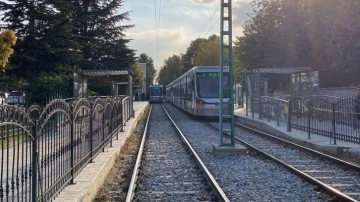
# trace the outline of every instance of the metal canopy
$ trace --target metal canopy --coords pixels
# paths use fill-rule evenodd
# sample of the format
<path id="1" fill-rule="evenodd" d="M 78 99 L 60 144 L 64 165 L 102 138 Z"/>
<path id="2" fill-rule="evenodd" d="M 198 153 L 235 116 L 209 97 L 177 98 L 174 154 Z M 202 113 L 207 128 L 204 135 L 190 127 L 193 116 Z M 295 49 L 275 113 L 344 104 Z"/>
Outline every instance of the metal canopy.
<path id="1" fill-rule="evenodd" d="M 129 74 L 129 71 L 125 70 L 80 70 L 76 73 L 78 74 L 85 77 L 93 77 L 110 76 L 125 76 Z"/>
<path id="2" fill-rule="evenodd" d="M 88 79 L 95 78 L 99 78 L 103 77 L 112 82 L 112 91 L 114 96 L 117 96 L 118 94 L 119 89 L 119 85 L 128 85 L 128 88 L 126 90 L 126 94 L 131 96 L 132 96 L 132 78 L 131 71 L 125 70 L 78 70 L 74 75 L 74 96 L 86 97 L 87 95 L 87 87 Z"/>
<path id="3" fill-rule="evenodd" d="M 298 73 L 309 72 L 311 71 L 311 67 L 288 67 L 284 68 L 263 68 L 251 70 L 250 69 L 249 73 L 253 73 L 270 74 L 294 74 Z"/>

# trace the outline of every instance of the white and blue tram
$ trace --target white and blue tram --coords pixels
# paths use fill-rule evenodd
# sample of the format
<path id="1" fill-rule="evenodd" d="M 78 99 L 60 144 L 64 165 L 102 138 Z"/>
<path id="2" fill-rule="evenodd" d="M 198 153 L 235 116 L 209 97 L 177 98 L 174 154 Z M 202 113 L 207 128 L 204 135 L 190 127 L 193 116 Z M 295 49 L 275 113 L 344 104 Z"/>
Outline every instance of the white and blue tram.
<path id="1" fill-rule="evenodd" d="M 220 66 L 196 66 L 166 86 L 166 99 L 174 105 L 191 114 L 197 116 L 212 117 L 219 116 L 220 99 L 219 92 L 219 88 L 220 84 L 219 80 L 220 72 Z M 228 115 L 230 108 L 230 90 L 223 90 L 223 103 L 228 103 L 224 105 L 224 113 Z M 223 71 L 223 77 L 224 89 L 229 89 L 229 68 L 224 66 Z"/>
<path id="2" fill-rule="evenodd" d="M 150 85 L 149 100 L 149 102 L 162 102 L 163 100 L 163 86 L 161 85 Z"/>

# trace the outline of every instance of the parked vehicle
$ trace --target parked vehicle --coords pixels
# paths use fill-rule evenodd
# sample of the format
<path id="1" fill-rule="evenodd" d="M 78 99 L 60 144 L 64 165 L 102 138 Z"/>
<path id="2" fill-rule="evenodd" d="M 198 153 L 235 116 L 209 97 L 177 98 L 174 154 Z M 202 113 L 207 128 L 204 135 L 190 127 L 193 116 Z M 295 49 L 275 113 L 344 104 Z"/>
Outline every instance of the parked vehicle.
<path id="1" fill-rule="evenodd" d="M 23 92 L 15 91 L 11 91 L 9 95 L 8 96 L 7 100 L 7 104 L 12 105 L 23 105 L 25 104 L 25 100 L 24 97 Z"/>

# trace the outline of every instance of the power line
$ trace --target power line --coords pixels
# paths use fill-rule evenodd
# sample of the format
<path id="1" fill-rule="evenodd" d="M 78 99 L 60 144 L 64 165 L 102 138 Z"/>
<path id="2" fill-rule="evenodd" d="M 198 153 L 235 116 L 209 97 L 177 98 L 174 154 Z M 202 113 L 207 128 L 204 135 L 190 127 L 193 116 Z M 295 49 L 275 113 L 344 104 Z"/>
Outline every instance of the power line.
<path id="1" fill-rule="evenodd" d="M 219 10 L 220 6 L 218 6 L 214 11 L 210 19 L 202 31 L 199 35 L 198 38 L 200 38 L 202 34 L 208 25 L 210 25 L 210 24 L 213 19 L 213 18 L 218 10 Z M 220 16 L 218 16 L 218 19 L 217 17 L 214 23 L 213 23 L 206 33 L 205 35 L 204 33 L 204 37 L 208 35 L 209 33 L 220 20 Z M 236 1 L 238 0 L 232 0 L 231 3 L 232 4 Z"/>
<path id="2" fill-rule="evenodd" d="M 159 7 L 157 10 L 157 4 L 156 0 L 154 0 L 154 6 L 155 22 L 155 33 L 156 37 L 155 35 L 156 40 L 155 44 L 156 52 L 156 65 L 158 62 L 158 57 L 159 47 L 158 43 L 159 39 L 158 41 L 159 35 L 159 30 L 161 15 L 161 0 L 159 2 Z"/>
<path id="3" fill-rule="evenodd" d="M 208 34 L 219 21 L 221 19 L 218 18 L 209 29 L 207 32 L 204 36 L 207 36 Z"/>
<path id="4" fill-rule="evenodd" d="M 156 0 L 154 0 L 154 9 L 155 25 L 155 47 L 156 55 L 158 51 L 157 52 L 158 48 L 157 50 L 158 38 L 158 34 L 157 19 L 157 7 Z M 156 57 L 156 61 L 157 63 L 157 59 Z"/>
<path id="5" fill-rule="evenodd" d="M 158 15 L 158 25 L 157 23 L 158 29 L 158 34 L 157 32 L 159 38 L 159 29 L 160 25 L 161 13 L 161 4 L 162 0 L 160 0 L 159 4 Z M 158 40 L 157 43 L 157 59 L 156 59 L 158 63 L 158 54 L 159 50 L 158 52 L 159 47 Z"/>
<path id="6" fill-rule="evenodd" d="M 197 38 L 200 38 L 205 29 L 209 26 L 207 25 L 210 25 L 212 20 L 216 13 L 219 9 L 219 7 L 217 7 L 214 11 L 210 19 L 206 25 L 198 36 Z M 211 27 L 212 28 L 214 25 Z M 206 36 L 205 34 L 204 36 Z"/>

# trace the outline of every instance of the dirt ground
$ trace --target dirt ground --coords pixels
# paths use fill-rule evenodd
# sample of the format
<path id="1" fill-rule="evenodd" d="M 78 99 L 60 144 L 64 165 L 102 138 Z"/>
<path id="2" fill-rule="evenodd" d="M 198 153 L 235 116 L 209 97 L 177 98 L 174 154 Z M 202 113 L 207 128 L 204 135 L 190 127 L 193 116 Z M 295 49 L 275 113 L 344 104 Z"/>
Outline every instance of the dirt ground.
<path id="1" fill-rule="evenodd" d="M 113 201 L 125 201 L 129 185 L 132 175 L 134 164 L 135 164 L 138 151 L 145 126 L 147 117 L 148 111 L 141 116 L 137 126 L 134 132 L 127 140 L 124 146 L 121 150 L 120 155 L 116 158 L 115 163 L 113 167 L 107 177 L 104 183 L 98 192 L 96 198 L 92 201 L 96 202 Z"/>

